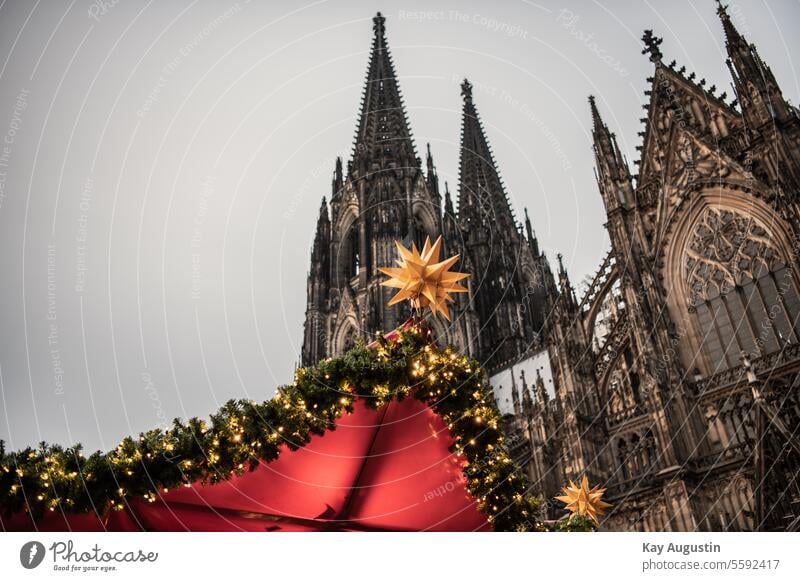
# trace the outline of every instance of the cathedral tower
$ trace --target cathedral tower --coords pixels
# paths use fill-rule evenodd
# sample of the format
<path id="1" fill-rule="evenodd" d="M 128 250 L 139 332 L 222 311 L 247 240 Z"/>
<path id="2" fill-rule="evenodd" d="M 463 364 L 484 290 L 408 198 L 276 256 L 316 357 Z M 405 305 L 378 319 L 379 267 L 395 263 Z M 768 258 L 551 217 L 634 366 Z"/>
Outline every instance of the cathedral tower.
<path id="1" fill-rule="evenodd" d="M 479 284 L 474 290 L 474 306 L 481 324 L 480 347 L 484 363 L 489 370 L 509 363 L 540 343 L 540 334 L 544 325 L 547 289 L 553 286 L 548 264 L 540 254 L 526 211 L 527 239 L 514 215 L 473 99 L 472 86 L 467 79 L 461 85 L 463 102 L 459 174 L 458 221 L 464 248 L 469 258 L 472 272 Z"/>
<path id="2" fill-rule="evenodd" d="M 416 152 L 394 66 L 387 42 L 384 18 L 379 12 L 373 20 L 373 38 L 351 158 L 344 169 L 340 158 L 336 160 L 329 209 L 323 202 L 312 252 L 302 361 L 305 365 L 344 351 L 359 337 L 367 338 L 377 330 L 395 328 L 410 315 L 405 305 L 387 306 L 390 291 L 379 284 L 385 278 L 376 268 L 392 264 L 396 257 L 395 240 L 421 245 L 427 235 L 434 239 L 442 230 L 441 201 L 433 157 L 428 147 L 425 172 Z M 433 328 L 441 338 L 457 341 L 457 336 L 437 320 Z"/>
<path id="3" fill-rule="evenodd" d="M 428 145 L 424 167 L 417 155 L 386 36 L 384 17 L 379 12 L 373 20 L 373 38 L 352 154 L 345 167 L 337 157 L 329 203 L 322 201 L 308 277 L 308 295 L 302 360 L 305 365 L 344 352 L 358 336 L 368 339 L 374 331 L 394 329 L 410 315 L 407 305 L 386 306 L 391 291 L 379 285 L 385 278 L 376 268 L 392 264 L 396 258 L 395 240 L 422 245 L 426 236 L 443 236 L 445 253 L 461 255 L 460 269 L 470 273 L 469 292 L 455 298 L 451 324 L 435 318 L 431 322 L 437 341 L 456 345 L 491 369 L 515 359 L 540 342 L 548 293 L 556 287 L 545 256 L 541 253 L 526 211 L 525 225 L 516 221 L 475 107 L 469 82 L 462 84 L 463 108 L 457 210 L 446 185 L 442 201 L 434 159 Z"/>

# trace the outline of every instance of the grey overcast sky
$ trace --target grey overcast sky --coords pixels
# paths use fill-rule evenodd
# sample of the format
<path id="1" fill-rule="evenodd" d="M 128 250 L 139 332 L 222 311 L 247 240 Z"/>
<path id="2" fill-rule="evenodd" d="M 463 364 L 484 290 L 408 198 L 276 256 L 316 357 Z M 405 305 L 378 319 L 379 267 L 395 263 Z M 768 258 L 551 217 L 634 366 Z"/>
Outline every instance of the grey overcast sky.
<path id="1" fill-rule="evenodd" d="M 87 0 L 60 1 L 5 0 L 0 5 L 0 306 L 0 436 L 14 449 L 45 440 L 109 450 L 125 435 L 167 424 L 172 417 L 205 416 L 229 398 L 265 399 L 291 378 L 301 344 L 309 250 L 321 197 L 328 194 L 335 156 L 349 156 L 372 33 L 372 16 L 381 9 L 419 153 L 430 141 L 440 178 L 455 190 L 460 122 L 459 81 L 466 76 L 473 82 L 476 101 L 517 215 L 527 206 L 542 245 L 552 259 L 561 251 L 575 283 L 592 273 L 608 248 L 601 201 L 594 182 L 587 97 L 592 92 L 632 163 L 651 64 L 640 52 L 642 29 L 651 28 L 663 38 L 664 61 L 675 60 L 730 94 L 721 30 L 713 1 L 635 2 L 467 1 L 365 2 L 325 0 L 302 2 Z M 792 56 L 800 53 L 800 2 L 750 0 L 730 3 L 734 22 L 772 67 L 787 97 L 797 104 L 800 87 Z"/>

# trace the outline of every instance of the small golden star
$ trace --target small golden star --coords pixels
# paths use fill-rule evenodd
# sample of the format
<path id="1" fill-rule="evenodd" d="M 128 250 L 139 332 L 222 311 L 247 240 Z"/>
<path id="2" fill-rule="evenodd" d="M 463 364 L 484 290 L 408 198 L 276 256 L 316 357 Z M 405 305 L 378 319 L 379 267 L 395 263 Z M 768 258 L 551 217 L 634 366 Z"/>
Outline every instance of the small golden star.
<path id="1" fill-rule="evenodd" d="M 601 499 L 606 489 L 596 486 L 589 490 L 588 478 L 584 475 L 579 487 L 572 480 L 562 491 L 563 496 L 557 496 L 556 499 L 566 504 L 566 509 L 575 515 L 587 516 L 599 524 L 599 517 L 602 517 L 606 509 L 613 506 Z"/>
<path id="2" fill-rule="evenodd" d="M 421 254 L 413 243 L 410 251 L 399 242 L 395 242 L 401 257 L 397 262 L 400 268 L 378 268 L 391 279 L 380 283 L 384 286 L 400 289 L 389 302 L 390 306 L 405 300 L 410 300 L 414 309 L 421 309 L 429 306 L 434 314 L 441 313 L 446 319 L 450 320 L 447 302 L 452 302 L 451 293 L 468 292 L 458 281 L 468 278 L 469 274 L 451 271 L 448 269 L 457 262 L 459 255 L 448 258 L 440 262 L 441 235 L 433 245 L 427 237 Z"/>

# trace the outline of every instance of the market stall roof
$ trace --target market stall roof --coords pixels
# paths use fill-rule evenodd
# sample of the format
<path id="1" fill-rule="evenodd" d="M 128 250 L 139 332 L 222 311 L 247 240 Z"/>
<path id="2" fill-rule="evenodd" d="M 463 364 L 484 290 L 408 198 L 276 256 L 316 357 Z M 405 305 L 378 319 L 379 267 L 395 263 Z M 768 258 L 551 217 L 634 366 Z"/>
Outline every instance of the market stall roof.
<path id="1" fill-rule="evenodd" d="M 341 357 L 297 370 L 293 384 L 280 388 L 274 398 L 262 403 L 242 400 L 229 402 L 207 421 L 195 418 L 175 423 L 169 431 L 154 430 L 123 440 L 115 450 L 84 457 L 79 446 L 46 445 L 6 454 L 0 442 L 0 530 L 81 531 L 309 531 L 314 530 L 403 531 L 539 530 L 536 517 L 537 502 L 527 494 L 526 480 L 513 465 L 503 443 L 498 413 L 480 367 L 450 346 L 440 350 L 432 341 L 430 327 L 414 319 L 367 346 L 357 345 Z"/>

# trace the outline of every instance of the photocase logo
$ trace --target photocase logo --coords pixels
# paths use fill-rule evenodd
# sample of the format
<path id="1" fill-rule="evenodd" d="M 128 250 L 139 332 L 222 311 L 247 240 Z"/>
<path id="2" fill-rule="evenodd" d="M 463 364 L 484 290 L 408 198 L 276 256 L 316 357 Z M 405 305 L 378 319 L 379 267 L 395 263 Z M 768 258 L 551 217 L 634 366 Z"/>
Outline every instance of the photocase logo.
<path id="1" fill-rule="evenodd" d="M 37 541 L 30 541 L 23 545 L 20 551 L 20 561 L 23 567 L 27 569 L 33 569 L 40 565 L 45 556 L 45 548 L 43 544 Z"/>

